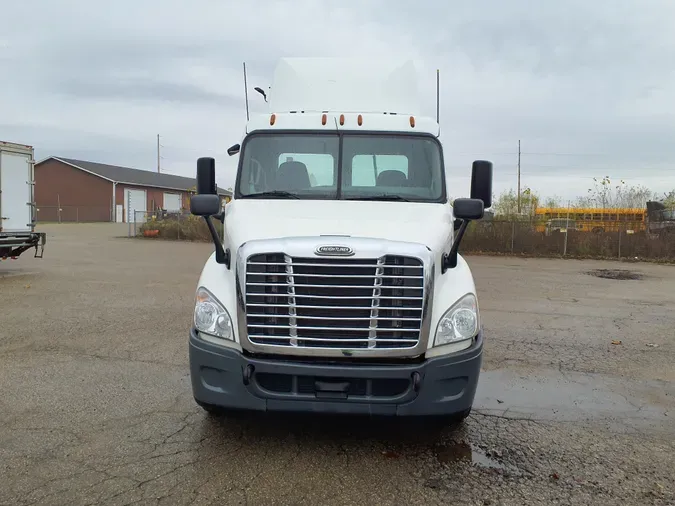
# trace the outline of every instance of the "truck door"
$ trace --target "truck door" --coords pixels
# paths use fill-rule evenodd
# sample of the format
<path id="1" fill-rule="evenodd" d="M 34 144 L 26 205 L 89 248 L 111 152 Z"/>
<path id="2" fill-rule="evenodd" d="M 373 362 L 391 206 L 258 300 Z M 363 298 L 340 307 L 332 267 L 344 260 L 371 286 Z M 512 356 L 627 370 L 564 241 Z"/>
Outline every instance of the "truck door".
<path id="1" fill-rule="evenodd" d="M 0 154 L 0 210 L 1 222 L 0 229 L 4 232 L 31 232 L 32 213 L 31 198 L 32 189 L 31 164 L 31 155 L 27 153 L 19 153 L 2 150 Z"/>

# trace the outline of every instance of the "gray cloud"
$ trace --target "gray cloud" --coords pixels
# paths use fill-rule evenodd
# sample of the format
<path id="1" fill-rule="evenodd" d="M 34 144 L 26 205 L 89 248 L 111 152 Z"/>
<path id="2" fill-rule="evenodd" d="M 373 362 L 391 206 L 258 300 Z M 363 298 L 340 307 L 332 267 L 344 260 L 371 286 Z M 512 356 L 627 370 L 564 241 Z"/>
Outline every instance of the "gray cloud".
<path id="1" fill-rule="evenodd" d="M 429 116 L 435 113 L 435 68 L 442 69 L 441 128 L 451 182 L 466 186 L 469 165 L 474 158 L 493 158 L 497 189 L 514 186 L 517 142 L 523 140 L 523 179 L 540 193 L 571 195 L 585 192 L 593 176 L 606 174 L 655 187 L 675 186 L 675 99 L 671 91 L 675 85 L 675 33 L 672 29 L 675 4 L 668 0 L 611 0 L 548 2 L 490 0 L 412 3 L 401 0 L 374 0 L 353 4 L 332 0 L 258 0 L 233 7 L 209 0 L 136 2 L 121 0 L 104 9 L 84 0 L 13 2 L 2 11 L 11 19 L 31 19 L 31 24 L 9 24 L 0 37 L 0 59 L 5 77 L 0 82 L 2 113 L 0 139 L 31 143 L 41 152 L 149 168 L 154 167 L 154 139 L 161 133 L 165 168 L 174 173 L 192 174 L 197 156 L 217 155 L 222 185 L 233 178 L 233 159 L 224 155 L 226 147 L 240 140 L 245 120 L 241 62 L 248 62 L 250 88 L 269 85 L 274 64 L 280 56 L 396 56 L 420 60 L 422 103 Z M 264 102 L 251 90 L 251 113 L 266 111 Z"/>
<path id="2" fill-rule="evenodd" d="M 197 104 L 230 107 L 236 107 L 242 104 L 239 98 L 227 94 L 210 92 L 196 85 L 164 81 L 143 80 L 139 79 L 125 80 L 102 77 L 95 79 L 85 77 L 78 79 L 70 77 L 62 79 L 53 83 L 52 91 L 71 96 L 78 99 L 105 99 L 136 100 L 158 102 L 179 102 L 185 104 Z"/>

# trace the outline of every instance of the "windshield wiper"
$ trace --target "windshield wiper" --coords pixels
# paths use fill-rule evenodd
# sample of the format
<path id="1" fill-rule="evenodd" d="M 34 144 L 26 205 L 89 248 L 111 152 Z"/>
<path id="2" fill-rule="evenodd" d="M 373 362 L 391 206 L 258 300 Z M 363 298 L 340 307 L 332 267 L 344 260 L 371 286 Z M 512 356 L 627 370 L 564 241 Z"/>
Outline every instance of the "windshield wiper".
<path id="1" fill-rule="evenodd" d="M 298 195 L 294 194 L 290 192 L 279 190 L 272 190 L 274 191 L 269 191 L 245 195 L 241 195 L 240 199 L 241 198 L 284 198 L 299 199 Z"/>
<path id="2" fill-rule="evenodd" d="M 354 200 L 375 201 L 393 201 L 410 202 L 410 200 L 406 198 L 399 195 L 393 194 L 382 194 L 378 195 L 357 197 L 350 197 L 345 200 Z"/>

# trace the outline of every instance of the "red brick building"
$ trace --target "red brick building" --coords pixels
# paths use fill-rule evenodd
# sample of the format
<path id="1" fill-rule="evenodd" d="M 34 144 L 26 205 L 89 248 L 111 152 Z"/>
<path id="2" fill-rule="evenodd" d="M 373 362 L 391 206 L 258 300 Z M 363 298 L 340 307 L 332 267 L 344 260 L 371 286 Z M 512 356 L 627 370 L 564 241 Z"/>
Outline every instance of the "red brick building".
<path id="1" fill-rule="evenodd" d="M 161 209 L 171 212 L 189 209 L 189 194 L 194 191 L 196 180 L 191 178 L 93 162 L 52 156 L 35 164 L 35 196 L 37 208 L 38 221 L 87 222 L 115 221 L 120 222 L 145 221 L 146 213 Z M 224 201 L 229 201 L 232 193 L 219 187 L 218 191 Z"/>

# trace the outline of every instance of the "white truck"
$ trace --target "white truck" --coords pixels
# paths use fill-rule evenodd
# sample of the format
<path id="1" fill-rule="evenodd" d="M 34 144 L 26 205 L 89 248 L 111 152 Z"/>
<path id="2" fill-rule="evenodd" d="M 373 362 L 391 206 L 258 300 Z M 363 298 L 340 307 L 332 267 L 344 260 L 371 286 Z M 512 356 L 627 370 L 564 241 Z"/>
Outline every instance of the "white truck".
<path id="1" fill-rule="evenodd" d="M 32 146 L 8 142 L 0 141 L 0 260 L 15 259 L 32 248 L 36 249 L 33 257 L 42 258 L 46 237 L 46 233 L 39 233 L 35 231 L 37 211 L 34 196 L 34 150 Z"/>
<path id="2" fill-rule="evenodd" d="M 227 153 L 239 156 L 233 200 L 222 209 L 216 191 L 214 158 L 200 158 L 197 162 L 197 194 L 191 200 L 191 213 L 206 218 L 216 249 L 204 266 L 197 286 L 193 322 L 189 335 L 189 364 L 194 398 L 209 414 L 243 410 L 406 416 L 461 420 L 471 411 L 482 362 L 483 336 L 475 286 L 470 268 L 457 250 L 469 220 L 481 219 L 492 198 L 492 163 L 473 161 L 471 199 L 455 199 L 451 206 L 446 176 L 438 121 L 422 115 L 410 99 L 415 96 L 415 72 L 413 64 L 387 66 L 386 62 L 348 64 L 342 60 L 302 58 L 280 60 L 269 98 L 270 113 L 250 117 L 242 142 L 231 147 Z M 218 237 L 212 218 L 224 222 L 224 237 Z"/>

